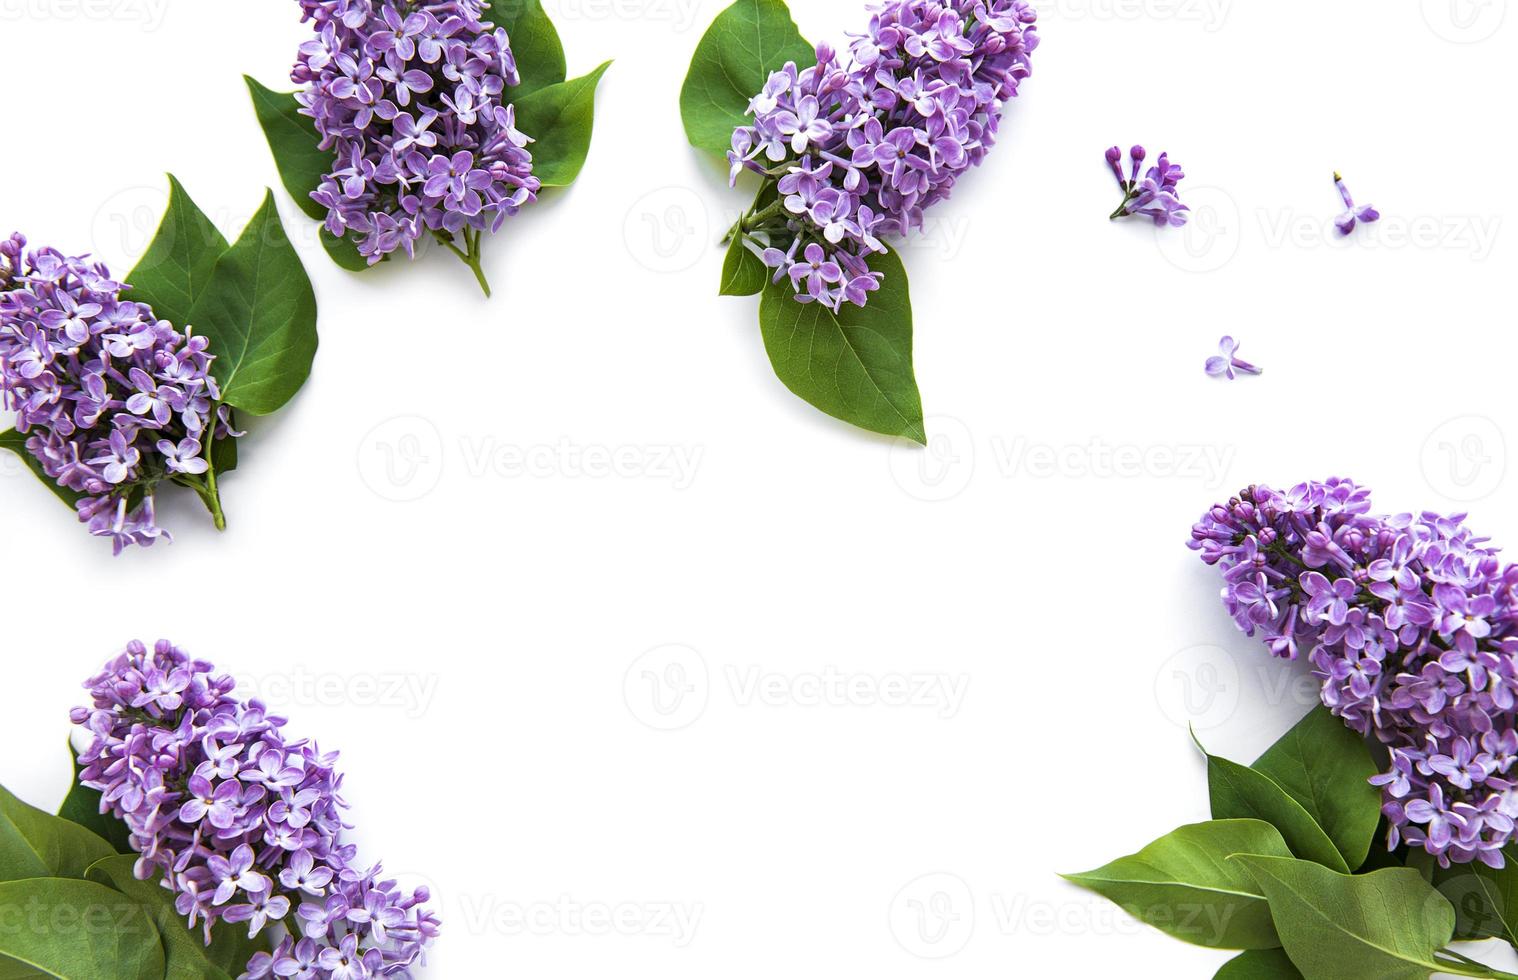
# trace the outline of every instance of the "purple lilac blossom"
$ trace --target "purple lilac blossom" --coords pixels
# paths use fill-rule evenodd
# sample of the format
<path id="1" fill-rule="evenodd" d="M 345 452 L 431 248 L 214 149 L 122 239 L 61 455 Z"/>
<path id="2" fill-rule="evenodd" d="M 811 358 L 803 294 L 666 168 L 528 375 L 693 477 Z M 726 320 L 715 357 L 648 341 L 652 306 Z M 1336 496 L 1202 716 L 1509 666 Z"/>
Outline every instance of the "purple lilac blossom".
<path id="1" fill-rule="evenodd" d="M 171 536 L 155 523 L 155 487 L 164 479 L 184 483 L 214 497 L 201 478 L 208 468 L 206 448 L 215 440 L 234 437 L 229 408 L 215 405 L 220 396 L 206 339 L 157 318 L 149 306 L 121 299 L 128 286 L 113 280 L 107 267 L 83 257 L 67 257 L 50 247 L 28 251 L 25 237 L 15 234 L 0 243 L 0 407 L 16 412 L 15 430 L 28 436 L 25 446 L 49 478 L 78 495 L 77 513 L 93 535 L 112 538 L 116 554 L 130 544 L 148 545 Z"/>
<path id="2" fill-rule="evenodd" d="M 416 241 L 429 232 L 478 270 L 478 239 L 535 198 L 541 182 L 532 175 L 531 139 L 515 128 L 515 109 L 504 93 L 520 81 L 506 32 L 483 19 L 485 5 L 478 0 L 409 3 L 392 0 L 300 0 L 304 20 L 312 21 L 318 37 L 301 45 L 292 80 L 308 87 L 297 94 L 302 113 L 313 118 L 323 149 L 333 153 L 334 167 L 311 197 L 328 210 L 326 226 L 335 236 L 354 232 L 359 250 L 373 265 L 398 249 L 413 257 Z"/>
<path id="3" fill-rule="evenodd" d="M 1358 223 L 1372 223 L 1380 220 L 1381 214 L 1371 205 L 1356 206 L 1354 199 L 1339 173 L 1335 171 L 1334 180 L 1346 210 L 1336 219 L 1335 224 L 1341 236 L 1347 236 L 1353 232 Z"/>
<path id="4" fill-rule="evenodd" d="M 1140 177 L 1141 166 L 1148 157 L 1144 146 L 1136 145 L 1129 150 L 1130 170 L 1125 174 L 1123 167 L 1123 152 L 1119 146 L 1110 147 L 1105 154 L 1106 161 L 1124 193 L 1123 203 L 1108 217 L 1113 220 L 1130 216 L 1148 217 L 1159 227 L 1180 227 L 1187 223 L 1189 208 L 1178 199 L 1178 183 L 1186 177 L 1183 168 L 1169 160 L 1167 153 L 1161 153 L 1154 166 Z"/>
<path id="5" fill-rule="evenodd" d="M 343 842 L 342 776 L 334 768 L 337 755 L 284 734 L 285 719 L 271 714 L 260 701 L 236 699 L 234 680 L 161 639 L 151 651 L 136 640 L 85 684 L 94 706 L 74 708 L 71 717 L 94 737 L 79 759 L 81 784 L 102 792 L 102 810 L 125 822 L 138 857 L 134 872 L 141 881 L 155 877 L 175 894 L 175 906 L 191 927 L 202 923 L 207 944 L 216 922 L 246 923 L 250 937 L 278 924 L 285 932 L 271 952 L 256 953 L 238 980 L 299 976 L 315 980 L 360 980 L 371 977 L 408 977 L 440 929 L 437 917 L 422 906 L 430 899 L 425 886 L 407 893 L 381 876 L 381 866 L 357 866 L 355 845 Z"/>
<path id="6" fill-rule="evenodd" d="M 1518 711 L 1518 566 L 1499 562 L 1497 550 L 1464 526 L 1464 515 L 1372 515 L 1370 492 L 1345 479 L 1303 483 L 1284 493 L 1258 485 L 1211 509 L 1193 529 L 1190 546 L 1223 572 L 1225 606 L 1246 635 L 1259 635 L 1275 655 L 1294 660 L 1304 651 L 1321 686 L 1321 702 L 1356 732 L 1374 736 L 1389 751 L 1390 767 L 1370 781 L 1382 789 L 1389 849 L 1404 843 L 1428 851 L 1442 866 L 1479 860 L 1497 869 L 1503 866 L 1502 846 L 1513 838 L 1518 811 Z"/>
<path id="7" fill-rule="evenodd" d="M 1256 375 L 1263 374 L 1262 369 L 1236 356 L 1240 345 L 1230 336 L 1223 336 L 1219 343 L 1220 356 L 1209 357 L 1205 364 L 1205 370 L 1208 375 L 1214 377 L 1223 377 L 1230 381 L 1235 380 L 1238 374 Z"/>
<path id="8" fill-rule="evenodd" d="M 1037 46 L 1036 14 L 1025 0 L 888 0 L 872 7 L 868 30 L 854 38 L 845 57 L 826 44 L 816 46 L 817 64 L 803 69 L 790 62 L 772 75 L 748 106 L 754 122 L 734 130 L 729 158 L 732 181 L 746 168 L 778 183 L 774 203 L 744 217 L 734 229 L 758 248 L 776 283 L 789 279 L 798 302 L 818 302 L 835 311 L 846 301 L 862 307 L 881 279 L 867 265 L 868 254 L 887 251 L 881 240 L 922 227 L 924 210 L 947 197 L 960 174 L 980 163 L 996 139 L 1002 109 L 1030 73 L 1030 56 Z"/>

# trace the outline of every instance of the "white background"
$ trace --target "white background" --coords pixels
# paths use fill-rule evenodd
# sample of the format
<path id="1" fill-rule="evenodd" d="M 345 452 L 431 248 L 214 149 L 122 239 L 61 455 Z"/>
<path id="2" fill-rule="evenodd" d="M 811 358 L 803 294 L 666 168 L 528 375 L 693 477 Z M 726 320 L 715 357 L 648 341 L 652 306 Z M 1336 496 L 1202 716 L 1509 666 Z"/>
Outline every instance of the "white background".
<path id="1" fill-rule="evenodd" d="M 1502 0 L 1344 0 L 1297 6 L 1212 0 L 1061 0 L 1044 4 L 1035 74 L 1007 115 L 1001 145 L 904 251 L 915 301 L 917 365 L 933 445 L 915 452 L 831 421 L 787 393 L 767 366 L 752 299 L 717 298 L 718 237 L 746 198 L 685 144 L 676 102 L 689 54 L 720 4 L 716 0 L 547 0 L 576 75 L 616 57 L 601 86 L 594 146 L 579 183 L 543 199 L 487 244 L 494 300 L 447 254 L 354 277 L 329 265 L 292 201 L 276 190 L 321 301 L 321 347 L 309 385 L 281 416 L 255 424 L 223 493 L 230 527 L 218 536 L 191 496 L 160 508 L 176 542 L 114 559 L 11 459 L 0 470 L 10 588 L 0 781 L 47 807 L 65 793 L 67 714 L 82 681 L 131 637 L 168 637 L 241 677 L 343 758 L 364 856 L 432 884 L 446 924 L 427 977 L 1207 976 L 1225 958 L 1148 931 L 1054 875 L 1099 865 L 1207 812 L 1202 768 L 1183 727 L 1191 719 L 1214 750 L 1250 760 L 1311 703 L 1220 610 L 1215 577 L 1184 546 L 1192 520 L 1243 484 L 1348 475 L 1373 486 L 1384 509 L 1464 510 L 1499 542 L 1518 540 L 1512 293 L 1517 27 Z M 278 181 L 239 73 L 279 86 L 305 33 L 293 3 L 230 4 L 188 0 L 0 0 L 9 110 L 0 206 L 7 229 L 129 269 L 153 231 L 170 168 L 230 237 Z M 1106 221 L 1119 196 L 1100 154 L 1138 140 L 1184 163 L 1195 222 L 1180 233 Z M 1387 217 L 1345 246 L 1333 240 L 1334 168 Z M 854 1 L 795 3 L 807 36 L 839 39 L 865 16 Z M 1233 333 L 1265 375 L 1226 385 L 1201 372 L 1220 335 Z M 932 687 L 927 704 L 887 702 L 899 682 Z M 842 675 L 853 695 L 817 698 L 813 680 Z"/>

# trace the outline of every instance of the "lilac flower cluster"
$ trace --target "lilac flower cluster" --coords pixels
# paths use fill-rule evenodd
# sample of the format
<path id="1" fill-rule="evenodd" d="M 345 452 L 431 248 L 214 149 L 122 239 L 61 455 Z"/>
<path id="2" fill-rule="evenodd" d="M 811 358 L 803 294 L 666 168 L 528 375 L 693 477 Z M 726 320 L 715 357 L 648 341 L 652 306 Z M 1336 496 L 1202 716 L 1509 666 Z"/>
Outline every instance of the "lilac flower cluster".
<path id="1" fill-rule="evenodd" d="M 94 738 L 80 758 L 82 784 L 102 791 L 102 809 L 125 822 L 139 856 L 135 871 L 140 880 L 155 876 L 176 895 L 175 906 L 192 927 L 200 921 L 209 944 L 215 922 L 246 923 L 251 937 L 278 923 L 286 933 L 271 953 L 256 953 L 239 980 L 269 977 L 352 980 L 374 977 L 407 977 L 439 930 L 438 918 L 421 906 L 430 899 L 426 887 L 405 893 L 392 881 L 380 879 L 380 865 L 364 869 L 354 864 L 356 847 L 342 842 L 341 777 L 333 768 L 337 756 L 283 734 L 284 719 L 271 715 L 260 701 L 234 698 L 234 680 L 162 640 L 150 651 L 135 641 L 86 684 L 94 707 L 73 709 L 73 722 L 85 725 Z"/>
<path id="2" fill-rule="evenodd" d="M 1322 702 L 1357 732 L 1373 735 L 1389 749 L 1391 768 L 1371 781 L 1382 788 L 1391 849 L 1404 841 L 1435 856 L 1442 866 L 1479 860 L 1493 867 L 1503 867 L 1502 846 L 1513 838 L 1518 810 L 1518 701 L 1518 565 L 1502 565 L 1495 551 L 1463 525 L 1463 515 L 1372 516 L 1369 491 L 1343 479 L 1301 484 L 1284 493 L 1258 485 L 1211 509 L 1193 529 L 1190 545 L 1209 564 L 1223 568 L 1225 606 L 1247 635 L 1259 633 L 1275 655 L 1294 659 L 1304 649 L 1320 682 Z"/>
<path id="3" fill-rule="evenodd" d="M 192 487 L 214 502 L 207 450 L 213 440 L 234 437 L 229 408 L 216 405 L 219 394 L 206 338 L 177 332 L 171 323 L 158 319 L 147 305 L 121 299 L 126 286 L 112 279 L 106 266 L 44 248 L 28 251 L 25 237 L 15 234 L 0 243 L 0 407 L 17 412 L 15 430 L 27 435 L 26 447 L 50 479 L 80 495 L 77 512 L 92 534 L 111 538 L 117 553 L 130 543 L 147 546 L 170 535 L 155 524 L 155 486 L 166 478 Z"/>
<path id="4" fill-rule="evenodd" d="M 503 94 L 520 80 L 505 30 L 483 20 L 485 4 L 478 0 L 407 2 L 403 0 L 300 0 L 304 20 L 312 21 L 318 37 L 301 45 L 291 79 L 308 87 L 296 96 L 321 136 L 321 149 L 333 151 L 336 166 L 311 197 L 328 210 L 327 227 L 335 236 L 354 231 L 360 252 L 373 264 L 399 249 L 413 256 L 416 241 L 429 231 L 476 268 L 480 232 L 498 230 L 505 219 L 536 198 L 541 183 L 533 174 L 529 138 L 515 128 L 515 110 Z"/>
<path id="5" fill-rule="evenodd" d="M 773 74 L 748 106 L 754 123 L 735 129 L 729 154 L 733 181 L 745 167 L 778 182 L 775 202 L 744 217 L 734 229 L 758 246 L 777 283 L 788 278 L 799 302 L 819 302 L 837 311 L 845 301 L 862 307 L 881 279 L 866 264 L 868 254 L 887 251 L 879 239 L 922 227 L 924 210 L 949 195 L 959 174 L 979 164 L 994 143 L 1004 103 L 1017 95 L 1020 81 L 1030 74 L 1030 56 L 1037 46 L 1036 14 L 1024 0 L 888 0 L 872 8 L 868 30 L 854 39 L 846 60 L 825 43 L 817 47 L 817 64 L 800 70 L 793 62 Z"/>
<path id="6" fill-rule="evenodd" d="M 1134 145 L 1129 152 L 1130 170 L 1125 176 L 1123 166 L 1123 151 L 1116 145 L 1106 151 L 1105 158 L 1124 193 L 1123 203 L 1109 216 L 1112 220 L 1130 216 L 1143 216 L 1152 219 L 1157 227 L 1180 227 L 1186 223 L 1189 208 L 1178 199 L 1178 183 L 1186 177 L 1183 169 L 1169 160 L 1167 153 L 1161 153 L 1156 162 L 1140 180 L 1140 172 L 1147 157 L 1147 150 L 1142 145 Z"/>

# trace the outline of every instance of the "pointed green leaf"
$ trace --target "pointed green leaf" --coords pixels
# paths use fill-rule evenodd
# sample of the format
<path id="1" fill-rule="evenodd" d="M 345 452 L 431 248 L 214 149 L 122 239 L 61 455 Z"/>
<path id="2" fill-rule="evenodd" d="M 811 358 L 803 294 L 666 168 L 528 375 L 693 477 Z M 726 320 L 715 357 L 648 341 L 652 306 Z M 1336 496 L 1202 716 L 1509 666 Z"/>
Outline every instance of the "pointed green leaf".
<path id="1" fill-rule="evenodd" d="M 15 454 L 41 482 L 45 485 L 63 502 L 72 510 L 82 495 L 59 484 L 47 475 L 41 464 L 25 447 L 27 436 L 12 429 L 0 433 L 0 448 Z"/>
<path id="2" fill-rule="evenodd" d="M 761 91 L 770 74 L 795 61 L 799 69 L 815 64 L 815 49 L 799 33 L 784 0 L 737 0 L 717 16 L 696 47 L 680 96 L 681 115 L 690 144 L 725 156 L 735 128 L 746 123 L 748 102 Z"/>
<path id="3" fill-rule="evenodd" d="M 836 314 L 817 303 L 798 303 L 787 280 L 766 285 L 761 296 L 760 323 L 766 349 L 778 377 L 792 392 L 828 414 L 865 429 L 926 444 L 921 401 L 912 365 L 912 316 L 909 291 L 904 268 L 895 253 L 871 255 L 870 266 L 885 275 L 878 290 L 871 293 L 864 309 L 848 303 Z"/>
<path id="4" fill-rule="evenodd" d="M 1367 781 L 1379 771 L 1364 740 L 1322 705 L 1314 708 L 1255 762 L 1254 767 L 1296 800 L 1326 833 L 1344 859 L 1348 870 L 1358 868 L 1366 859 L 1380 819 L 1381 793 Z"/>
<path id="5" fill-rule="evenodd" d="M 1067 880 L 1101 894 L 1141 920 L 1181 940 L 1206 947 L 1229 949 L 1264 949 L 1280 945 L 1271 922 L 1270 910 L 1252 876 L 1228 857 L 1243 852 L 1285 856 L 1290 854 L 1278 830 L 1261 820 L 1215 820 L 1181 827 L 1137 852 L 1089 872 L 1064 876 Z"/>
<path id="6" fill-rule="evenodd" d="M 544 87 L 516 101 L 516 127 L 535 141 L 527 146 L 533 157 L 532 171 L 545 187 L 567 186 L 575 180 L 583 166 L 589 150 L 593 127 L 595 93 L 598 82 L 611 63 L 607 61 L 585 76 Z"/>
<path id="7" fill-rule="evenodd" d="M 1456 938 L 1463 940 L 1498 938 L 1518 948 L 1518 849 L 1510 845 L 1502 850 L 1506 865 L 1500 869 L 1493 869 L 1480 862 L 1453 866 L 1448 869 L 1434 869 L 1434 884 L 1452 905 L 1456 914 Z"/>
<path id="8" fill-rule="evenodd" d="M 250 77 L 244 76 L 257 116 L 273 155 L 284 187 L 303 212 L 313 219 L 324 222 L 327 216 L 326 210 L 309 196 L 334 168 L 334 157 L 331 151 L 320 149 L 320 140 L 312 120 L 299 112 L 300 106 L 293 93 L 276 93 Z M 324 228 L 319 232 L 323 246 L 335 263 L 349 271 L 361 271 L 369 267 L 367 260 L 358 253 L 356 244 L 347 237 L 337 238 Z"/>
<path id="9" fill-rule="evenodd" d="M 217 262 L 210 287 L 192 313 L 192 321 L 211 342 L 209 352 L 216 357 L 213 369 L 221 387 L 222 402 L 254 415 L 266 415 L 282 407 L 306 382 L 317 347 L 316 304 L 310 281 L 279 220 L 271 192 L 238 241 Z"/>
<path id="10" fill-rule="evenodd" d="M 1280 949 L 1246 950 L 1226 963 L 1214 976 L 1214 980 L 1302 980 L 1301 975 L 1284 951 Z"/>
<path id="11" fill-rule="evenodd" d="M 729 242 L 722 271 L 722 282 L 718 295 L 739 296 L 754 295 L 762 292 L 770 276 L 769 270 L 752 250 L 745 246 L 741 235 L 735 234 Z"/>
<path id="12" fill-rule="evenodd" d="M 0 966 L 0 976 L 24 976 L 28 974 L 3 972 L 29 966 L 59 980 L 166 980 L 162 938 L 138 904 L 117 891 L 92 881 L 46 877 L 0 883 L 0 963 L 9 960 L 8 966 Z"/>
<path id="13" fill-rule="evenodd" d="M 1447 901 L 1413 869 L 1388 869 L 1365 875 L 1342 875 L 1315 863 L 1287 857 L 1238 854 L 1230 862 L 1248 870 L 1269 900 L 1272 918 L 1284 949 L 1307 980 L 1425 980 L 1441 967 L 1434 954 L 1452 940 L 1456 915 Z"/>
<path id="14" fill-rule="evenodd" d="M 249 939 L 245 926 L 221 922 L 213 929 L 211 945 L 207 946 L 200 928 L 190 929 L 174 908 L 172 892 L 162 886 L 158 877 L 145 881 L 138 881 L 133 874 L 136 855 L 124 854 L 99 861 L 88 870 L 90 880 L 113 887 L 129 899 L 139 904 L 162 936 L 168 977 L 204 980 L 229 980 L 242 972 L 248 961 L 256 952 L 269 950 L 267 930 L 257 939 Z"/>
<path id="15" fill-rule="evenodd" d="M 93 862 L 116 853 L 107 842 L 84 827 L 26 804 L 0 785 L 0 882 L 39 877 L 81 877 Z"/>
<path id="16" fill-rule="evenodd" d="M 492 22 L 506 30 L 521 81 L 508 92 L 510 100 L 515 101 L 542 88 L 562 82 L 567 78 L 565 55 L 558 33 L 538 0 L 495 0 L 489 6 L 489 16 Z"/>
<path id="17" fill-rule="evenodd" d="M 106 841 L 118 854 L 132 853 L 127 826 L 124 822 L 107 813 L 100 812 L 101 796 L 100 791 L 83 786 L 79 779 L 82 768 L 70 744 L 69 751 L 73 764 L 74 776 L 70 790 L 59 809 L 58 816 L 82 827 Z"/>
<path id="18" fill-rule="evenodd" d="M 229 247 L 226 239 L 194 202 L 177 179 L 170 173 L 170 195 L 167 209 L 149 248 L 126 278 L 131 287 L 128 299 L 150 305 L 156 316 L 170 321 L 182 330 L 188 325 L 191 310 L 208 285 L 217 259 Z"/>
<path id="19" fill-rule="evenodd" d="M 1214 819 L 1251 818 L 1263 820 L 1278 828 L 1293 854 L 1301 858 L 1318 862 L 1343 873 L 1351 871 L 1332 841 L 1306 810 L 1269 777 L 1254 769 L 1208 753 L 1203 749 L 1207 759 L 1211 812 Z"/>

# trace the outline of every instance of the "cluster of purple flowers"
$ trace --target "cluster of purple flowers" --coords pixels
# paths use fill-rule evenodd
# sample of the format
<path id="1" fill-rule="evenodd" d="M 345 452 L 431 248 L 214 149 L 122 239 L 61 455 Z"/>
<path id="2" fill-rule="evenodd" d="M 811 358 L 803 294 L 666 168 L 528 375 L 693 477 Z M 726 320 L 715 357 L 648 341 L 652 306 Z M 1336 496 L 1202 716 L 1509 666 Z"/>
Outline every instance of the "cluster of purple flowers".
<path id="1" fill-rule="evenodd" d="M 355 846 L 340 842 L 344 827 L 336 755 L 283 734 L 284 719 L 270 714 L 261 702 L 235 699 L 233 679 L 161 640 L 151 652 L 136 641 L 87 683 L 94 707 L 73 709 L 73 722 L 85 725 L 94 738 L 80 758 L 82 784 L 102 791 L 102 809 L 127 823 L 139 880 L 155 876 L 174 893 L 176 908 L 192 926 L 202 922 L 208 944 L 215 922 L 246 923 L 251 936 L 279 923 L 286 933 L 271 953 L 256 953 L 239 980 L 269 977 L 345 980 L 407 976 L 439 929 L 437 917 L 421 906 L 430 899 L 426 887 L 405 894 L 394 881 L 380 880 L 381 866 L 355 867 Z"/>
<path id="2" fill-rule="evenodd" d="M 1518 810 L 1518 701 L 1518 565 L 1502 565 L 1495 551 L 1463 525 L 1464 515 L 1372 516 L 1369 491 L 1349 480 L 1303 483 L 1284 493 L 1258 485 L 1211 509 L 1193 529 L 1191 544 L 1208 564 L 1223 568 L 1225 605 L 1247 635 L 1259 633 L 1275 655 L 1293 659 L 1304 649 L 1320 682 L 1322 702 L 1357 732 L 1373 735 L 1389 749 L 1391 768 L 1371 781 L 1383 789 L 1383 811 L 1390 824 L 1389 848 L 1404 841 L 1435 856 L 1442 866 L 1479 860 L 1493 867 L 1503 867 L 1502 846 L 1513 838 Z"/>
<path id="3" fill-rule="evenodd" d="M 1130 168 L 1126 176 L 1123 168 L 1124 156 L 1120 147 L 1114 146 L 1105 151 L 1106 160 L 1124 193 L 1123 203 L 1109 216 L 1112 220 L 1137 215 L 1151 218 L 1158 227 L 1180 227 L 1186 223 L 1189 210 L 1178 198 L 1178 184 L 1186 177 L 1182 167 L 1170 161 L 1167 153 L 1161 153 L 1156 162 L 1140 179 L 1140 172 L 1147 157 L 1147 150 L 1142 145 L 1134 145 L 1129 152 Z"/>
<path id="4" fill-rule="evenodd" d="M 744 218 L 734 231 L 754 241 L 778 282 L 788 277 L 799 302 L 818 302 L 836 310 L 846 301 L 863 307 L 881 277 L 867 268 L 866 256 L 887 250 L 879 239 L 922 227 L 924 209 L 947 197 L 960 173 L 979 163 L 994 143 L 1004 103 L 1017 95 L 1020 81 L 1030 74 L 1030 56 L 1037 46 L 1036 14 L 1025 0 L 890 0 L 872 7 L 868 30 L 853 40 L 847 61 L 826 44 L 817 46 L 817 65 L 799 70 L 793 62 L 773 73 L 749 106 L 754 122 L 735 130 L 729 155 L 733 181 L 745 167 L 778 181 L 776 203 Z"/>
<path id="5" fill-rule="evenodd" d="M 195 486 L 208 469 L 206 451 L 213 440 L 241 435 L 231 430 L 229 409 L 216 405 L 219 394 L 206 338 L 178 333 L 170 322 L 157 319 L 150 307 L 120 298 L 128 287 L 112 279 L 106 266 L 44 248 L 27 251 L 25 238 L 18 234 L 0 242 L 0 406 L 16 412 L 16 431 L 27 435 L 26 446 L 50 479 L 81 496 L 77 513 L 93 534 L 112 538 L 117 553 L 130 544 L 150 545 L 167 534 L 155 521 L 154 487 L 165 478 Z"/>
<path id="6" fill-rule="evenodd" d="M 301 45 L 292 80 L 308 87 L 297 95 L 303 113 L 313 118 L 323 149 L 333 151 L 336 166 L 311 197 L 328 210 L 327 227 L 335 236 L 354 231 L 360 252 L 373 264 L 399 249 L 413 256 L 416 241 L 429 232 L 450 246 L 461 236 L 467 251 L 460 254 L 475 265 L 480 232 L 498 230 L 506 218 L 534 199 L 541 183 L 533 174 L 528 137 L 515 128 L 515 110 L 503 94 L 520 80 L 506 32 L 485 21 L 482 0 L 444 0 L 412 3 L 399 0 L 300 0 L 304 19 L 313 21 L 318 37 Z"/>

